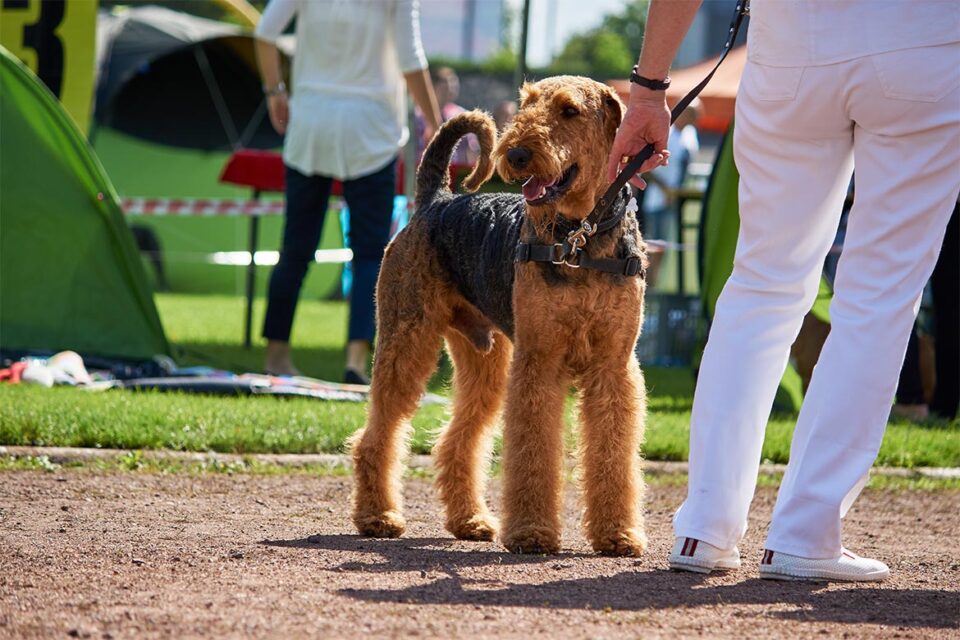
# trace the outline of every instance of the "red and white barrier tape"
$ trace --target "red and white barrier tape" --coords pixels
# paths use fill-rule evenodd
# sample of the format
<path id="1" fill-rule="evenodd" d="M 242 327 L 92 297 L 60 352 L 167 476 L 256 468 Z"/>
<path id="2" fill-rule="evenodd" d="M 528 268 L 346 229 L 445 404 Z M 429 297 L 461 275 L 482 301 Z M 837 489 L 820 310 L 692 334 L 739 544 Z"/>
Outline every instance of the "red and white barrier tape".
<path id="1" fill-rule="evenodd" d="M 161 198 L 144 198 L 122 198 L 121 205 L 124 213 L 130 215 L 219 216 L 247 216 L 282 215 L 284 211 L 284 204 L 282 200 L 265 200 L 261 201 L 242 199 Z"/>

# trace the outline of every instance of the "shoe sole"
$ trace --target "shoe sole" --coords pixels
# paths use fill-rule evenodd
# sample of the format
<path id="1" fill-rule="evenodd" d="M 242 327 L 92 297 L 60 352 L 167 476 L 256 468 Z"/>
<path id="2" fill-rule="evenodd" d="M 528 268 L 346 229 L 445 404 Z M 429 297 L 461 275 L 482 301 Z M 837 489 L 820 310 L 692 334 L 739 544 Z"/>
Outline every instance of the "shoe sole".
<path id="1" fill-rule="evenodd" d="M 787 581 L 831 581 L 854 582 L 877 582 L 885 580 L 889 575 L 889 571 L 875 572 L 867 574 L 855 576 L 826 572 L 816 571 L 795 571 L 790 573 L 783 571 L 775 571 L 769 570 L 760 570 L 759 575 L 760 579 Z"/>
<path id="2" fill-rule="evenodd" d="M 675 571 L 686 571 L 704 574 L 708 574 L 715 570 L 720 571 L 726 571 L 739 569 L 742 564 L 738 561 L 719 561 L 713 564 L 686 559 L 680 560 L 673 558 L 669 558 L 669 564 L 670 568 Z"/>

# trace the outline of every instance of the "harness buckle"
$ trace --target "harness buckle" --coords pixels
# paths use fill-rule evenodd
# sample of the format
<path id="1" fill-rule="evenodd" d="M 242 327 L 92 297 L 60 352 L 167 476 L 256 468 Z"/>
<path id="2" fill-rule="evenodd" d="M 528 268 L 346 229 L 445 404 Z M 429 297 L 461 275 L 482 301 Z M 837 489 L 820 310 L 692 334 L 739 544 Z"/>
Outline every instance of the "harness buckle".
<path id="1" fill-rule="evenodd" d="M 552 247 L 551 263 L 559 266 L 564 265 L 573 268 L 580 268 L 580 259 L 581 251 L 578 245 L 571 245 L 569 252 L 565 243 L 554 243 Z"/>

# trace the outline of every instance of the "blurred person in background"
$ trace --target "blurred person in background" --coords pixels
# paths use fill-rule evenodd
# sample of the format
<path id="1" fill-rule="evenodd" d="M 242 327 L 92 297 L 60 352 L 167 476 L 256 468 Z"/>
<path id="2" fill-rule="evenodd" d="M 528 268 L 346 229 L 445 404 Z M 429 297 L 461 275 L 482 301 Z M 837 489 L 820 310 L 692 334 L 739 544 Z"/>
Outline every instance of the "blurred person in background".
<path id="1" fill-rule="evenodd" d="M 460 84 L 459 77 L 451 67 L 439 67 L 433 74 L 433 85 L 439 106 L 442 123 L 467 110 L 456 102 L 460 93 Z M 479 143 L 475 135 L 469 134 L 463 138 L 457 146 L 451 160 L 453 165 L 470 166 L 475 164 L 479 155 Z M 417 158 L 421 157 L 434 132 L 430 131 L 422 112 L 418 112 L 416 119 L 418 150 Z"/>
<path id="2" fill-rule="evenodd" d="M 516 102 L 512 100 L 502 100 L 494 109 L 493 116 L 498 132 L 502 132 L 513 120 L 518 110 Z"/>
<path id="3" fill-rule="evenodd" d="M 290 333 L 302 282 L 318 246 L 334 178 L 341 181 L 350 216 L 349 242 L 353 253 L 353 273 L 344 382 L 367 383 L 367 365 L 375 330 L 374 290 L 384 249 L 389 240 L 396 185 L 396 168 L 399 151 L 408 139 L 405 89 L 409 89 L 431 135 L 441 121 L 420 37 L 418 0 L 385 0 L 378 2 L 270 0 L 256 29 L 258 62 L 273 128 L 285 136 L 283 155 L 285 167 L 285 224 L 279 261 L 271 275 L 263 336 L 268 340 L 264 369 L 274 375 L 299 375 L 290 355 Z M 276 41 L 295 16 L 297 49 L 293 64 L 291 92 L 284 84 Z"/>

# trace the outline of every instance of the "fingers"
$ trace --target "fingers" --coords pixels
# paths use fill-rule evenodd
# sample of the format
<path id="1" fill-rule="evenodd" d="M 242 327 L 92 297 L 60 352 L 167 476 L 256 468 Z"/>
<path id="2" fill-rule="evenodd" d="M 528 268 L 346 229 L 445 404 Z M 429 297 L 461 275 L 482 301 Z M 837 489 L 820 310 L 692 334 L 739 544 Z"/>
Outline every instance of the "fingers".
<path id="1" fill-rule="evenodd" d="M 287 103 L 282 101 L 270 102 L 269 114 L 271 123 L 278 134 L 283 135 L 285 134 L 289 117 L 289 109 Z"/>
<path id="2" fill-rule="evenodd" d="M 646 182 L 638 175 L 652 170 L 660 166 L 666 166 L 669 162 L 670 152 L 665 149 L 662 151 L 652 154 L 650 158 L 643 163 L 630 182 L 641 189 L 645 188 Z M 608 180 L 612 182 L 631 160 L 633 156 L 628 154 L 618 155 L 612 152 L 608 164 Z"/>
<path id="3" fill-rule="evenodd" d="M 622 155 L 620 147 L 623 145 L 618 145 L 620 138 L 619 134 L 615 141 L 608 159 L 608 168 L 607 179 L 611 182 L 616 179 L 616 177 L 620 170 Z"/>
<path id="4" fill-rule="evenodd" d="M 286 94 L 276 94 L 268 97 L 267 104 L 269 116 L 271 124 L 278 134 L 283 135 L 285 134 L 289 120 L 289 103 Z"/>
<path id="5" fill-rule="evenodd" d="M 652 170 L 660 166 L 668 166 L 670 153 L 667 149 L 664 149 L 658 153 L 654 153 L 649 159 L 642 164 L 638 172 L 639 173 L 644 173 Z"/>

